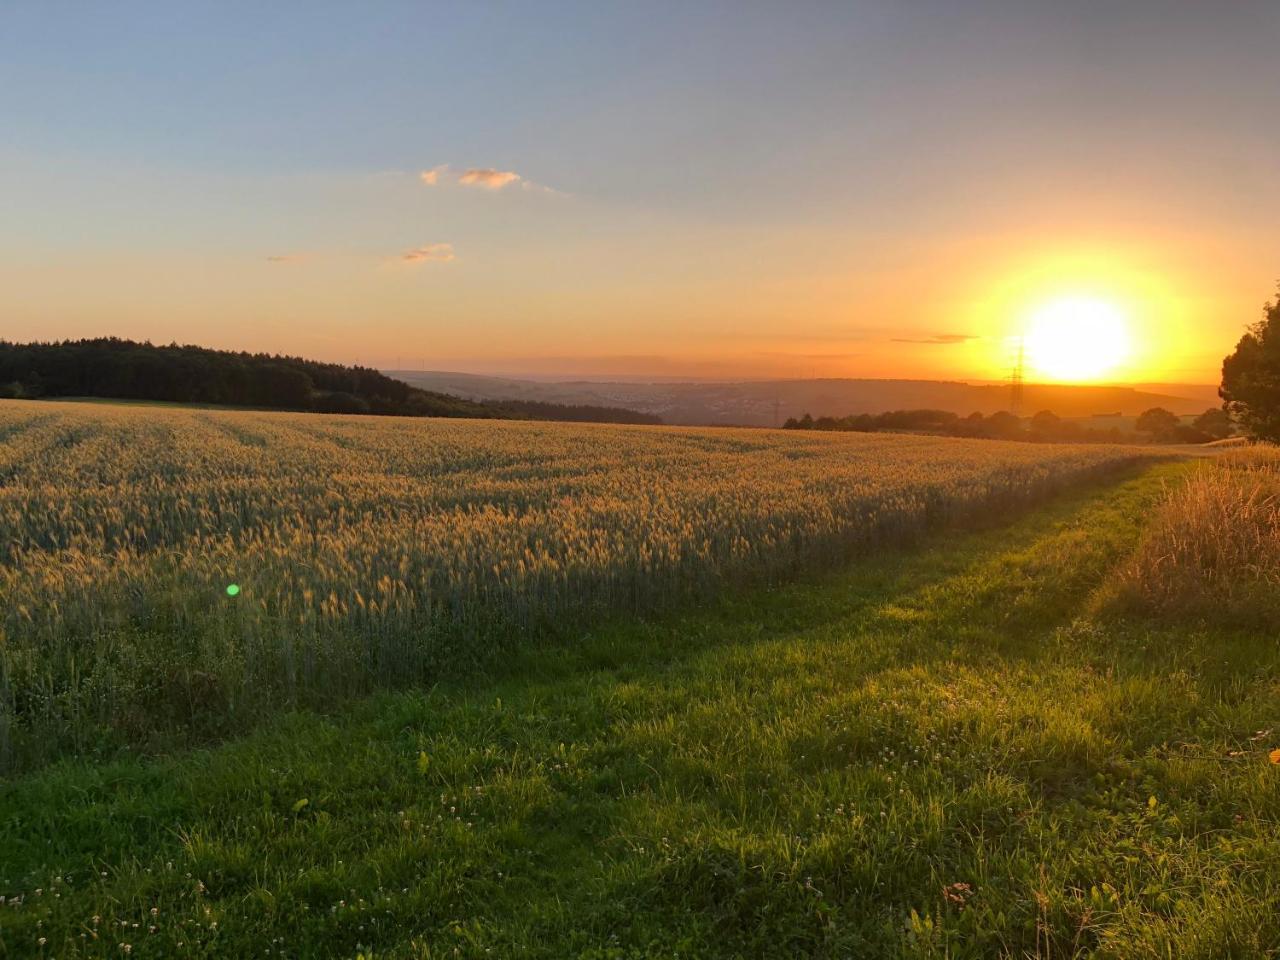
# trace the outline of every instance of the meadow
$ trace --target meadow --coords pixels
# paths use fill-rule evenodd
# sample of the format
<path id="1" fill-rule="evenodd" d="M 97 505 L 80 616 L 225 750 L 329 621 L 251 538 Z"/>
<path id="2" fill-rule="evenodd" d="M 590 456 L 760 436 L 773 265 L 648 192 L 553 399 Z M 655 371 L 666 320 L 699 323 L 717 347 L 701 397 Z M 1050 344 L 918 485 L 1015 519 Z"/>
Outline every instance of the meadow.
<path id="1" fill-rule="evenodd" d="M 1113 587 L 1143 556 L 1200 466 L 1166 462 L 1078 480 L 1044 504 L 995 513 L 780 584 L 732 589 L 661 615 L 605 617 L 556 641 L 519 645 L 481 668 L 415 689 L 360 698 L 330 712 L 293 711 L 216 746 L 100 761 L 66 760 L 0 783 L 0 957 L 575 958 L 1151 958 L 1274 958 L 1280 941 L 1280 767 L 1269 757 L 1280 745 L 1280 653 L 1272 637 L 1156 606 L 1129 612 Z"/>
<path id="2" fill-rule="evenodd" d="M 1260 958 L 1280 956 L 1280 707 L 1276 549 L 1280 458 L 1273 448 L 1228 449 L 1201 461 L 1152 458 L 1147 451 L 903 436 L 397 420 L 94 405 L 2 405 L 5 775 L 0 781 L 0 957 L 575 958 Z"/>
<path id="3" fill-rule="evenodd" d="M 11 402 L 0 408 L 0 594 L 4 599 L 0 653 L 0 762 L 9 770 L 29 768 L 61 754 L 106 755 L 125 745 L 152 747 L 177 737 L 236 734 L 277 709 L 338 703 L 376 688 L 416 684 L 539 638 L 562 636 L 602 615 L 639 614 L 710 596 L 725 585 L 774 582 L 916 538 L 928 529 L 995 510 L 1004 511 L 1133 460 L 1140 453 L 1120 449 L 987 443 L 907 436 L 802 436 L 772 432 L 357 418 L 94 405 Z"/>

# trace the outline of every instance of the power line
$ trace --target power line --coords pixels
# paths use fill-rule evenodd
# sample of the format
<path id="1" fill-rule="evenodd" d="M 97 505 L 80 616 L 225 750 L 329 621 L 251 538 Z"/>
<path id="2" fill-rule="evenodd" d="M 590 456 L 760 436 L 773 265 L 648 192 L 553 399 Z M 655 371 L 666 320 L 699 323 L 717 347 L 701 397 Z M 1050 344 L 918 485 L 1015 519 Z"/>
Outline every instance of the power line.
<path id="1" fill-rule="evenodd" d="M 1010 388 L 1010 400 L 1011 412 L 1016 416 L 1021 416 L 1024 397 L 1024 376 L 1025 346 L 1023 340 L 1019 338 L 1016 361 L 1009 378 Z"/>

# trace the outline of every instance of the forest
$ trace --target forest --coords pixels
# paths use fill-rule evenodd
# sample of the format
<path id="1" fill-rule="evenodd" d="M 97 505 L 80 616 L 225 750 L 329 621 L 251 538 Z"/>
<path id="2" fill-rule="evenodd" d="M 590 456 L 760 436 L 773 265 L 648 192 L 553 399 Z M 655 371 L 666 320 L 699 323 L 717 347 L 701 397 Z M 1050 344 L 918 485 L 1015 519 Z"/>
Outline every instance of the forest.
<path id="1" fill-rule="evenodd" d="M 619 408 L 515 401 L 473 401 L 417 388 L 370 368 L 320 362 L 291 356 L 218 350 L 188 345 L 157 345 L 112 337 L 25 344 L 0 341 L 0 398 L 23 399 L 74 397 L 159 401 L 329 413 L 634 423 L 661 423 L 660 417 Z"/>

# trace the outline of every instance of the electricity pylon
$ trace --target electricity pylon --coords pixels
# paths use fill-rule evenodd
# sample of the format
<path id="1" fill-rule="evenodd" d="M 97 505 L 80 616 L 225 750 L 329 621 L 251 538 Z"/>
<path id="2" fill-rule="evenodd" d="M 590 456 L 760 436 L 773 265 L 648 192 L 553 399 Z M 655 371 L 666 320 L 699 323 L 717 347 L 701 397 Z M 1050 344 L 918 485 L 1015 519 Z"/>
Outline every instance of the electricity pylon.
<path id="1" fill-rule="evenodd" d="M 1024 372 L 1025 348 L 1023 340 L 1019 338 L 1018 347 L 1015 364 L 1011 372 L 1009 380 L 1010 386 L 1010 402 L 1011 412 L 1016 416 L 1021 416 L 1024 397 Z"/>

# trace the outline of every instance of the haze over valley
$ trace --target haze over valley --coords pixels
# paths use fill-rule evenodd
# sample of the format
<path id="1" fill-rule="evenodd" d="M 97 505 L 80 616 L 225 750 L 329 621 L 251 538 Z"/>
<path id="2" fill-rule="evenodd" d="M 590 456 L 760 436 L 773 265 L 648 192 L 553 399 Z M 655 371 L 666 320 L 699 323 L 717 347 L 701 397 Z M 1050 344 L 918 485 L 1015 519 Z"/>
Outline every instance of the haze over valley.
<path id="1" fill-rule="evenodd" d="M 846 415 L 912 409 L 937 409 L 964 416 L 977 411 L 985 415 L 1012 409 L 1009 384 L 839 378 L 697 382 L 525 379 L 433 371 L 389 370 L 385 373 L 420 388 L 474 400 L 530 400 L 563 404 L 588 404 L 626 408 L 660 416 L 666 424 L 779 426 L 788 418 L 804 415 L 842 417 Z M 1021 412 L 1026 416 L 1045 409 L 1065 418 L 1134 417 L 1155 406 L 1180 415 L 1193 415 L 1220 404 L 1216 386 L 1152 384 L 1144 387 L 1029 383 L 1024 387 Z"/>

